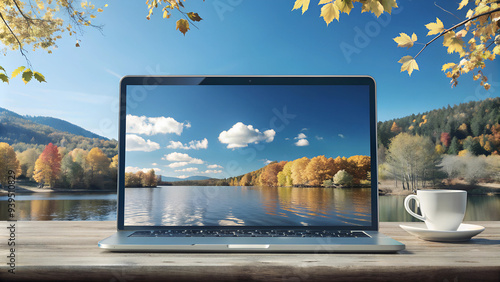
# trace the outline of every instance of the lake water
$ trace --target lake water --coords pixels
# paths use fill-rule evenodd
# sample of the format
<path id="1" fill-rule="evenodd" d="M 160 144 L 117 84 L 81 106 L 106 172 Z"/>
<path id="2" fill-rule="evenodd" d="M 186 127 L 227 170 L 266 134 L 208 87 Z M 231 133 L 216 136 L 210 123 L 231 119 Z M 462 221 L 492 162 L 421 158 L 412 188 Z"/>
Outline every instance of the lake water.
<path id="1" fill-rule="evenodd" d="M 146 188 L 149 190 L 139 190 L 144 188 L 132 188 L 131 195 L 135 193 L 137 197 L 130 198 L 136 205 L 129 212 L 138 214 L 140 222 L 162 223 L 175 223 L 181 220 L 196 223 L 206 224 L 226 220 L 221 224 L 241 224 L 243 219 L 248 225 L 257 223 L 250 220 L 245 221 L 246 213 L 255 219 L 255 215 L 261 214 L 261 223 L 275 224 L 277 220 L 284 222 L 303 222 L 320 223 L 335 217 L 339 220 L 361 225 L 368 219 L 369 208 L 363 205 L 366 199 L 368 189 L 357 189 L 356 193 L 347 189 L 315 188 L 291 188 L 265 189 L 261 187 L 240 187 L 232 192 L 233 195 L 245 195 L 252 199 L 253 205 L 241 206 L 242 202 L 228 200 L 231 195 L 227 193 L 221 194 L 219 190 L 210 188 L 201 194 L 199 187 L 191 187 L 191 192 L 195 191 L 194 196 L 188 197 L 186 187 L 174 187 L 170 186 L 169 189 L 157 188 Z M 16 215 L 18 220 L 84 220 L 95 221 L 116 220 L 116 194 L 96 193 L 41 193 L 37 194 L 17 194 L 16 199 Z M 500 196 L 469 195 L 465 221 L 500 221 Z M 418 221 L 405 212 L 403 205 L 404 196 L 380 196 L 379 213 L 380 221 Z M 165 200 L 171 199 L 175 188 L 183 193 L 178 201 L 172 201 L 176 206 L 170 210 L 171 218 L 164 218 L 164 211 L 152 215 L 149 211 L 161 205 L 165 206 Z M 8 218 L 7 196 L 0 196 L 0 221 Z M 226 217 L 216 218 L 202 215 L 206 211 L 224 213 Z M 190 199 L 202 208 L 197 209 L 189 209 L 189 202 L 185 199 Z M 344 220 L 351 217 L 345 214 L 346 210 L 354 210 L 356 214 L 349 220 Z M 234 207 L 241 208 L 242 212 L 235 211 Z M 227 212 L 232 206 L 232 216 Z M 215 187 L 225 189 L 234 187 Z"/>

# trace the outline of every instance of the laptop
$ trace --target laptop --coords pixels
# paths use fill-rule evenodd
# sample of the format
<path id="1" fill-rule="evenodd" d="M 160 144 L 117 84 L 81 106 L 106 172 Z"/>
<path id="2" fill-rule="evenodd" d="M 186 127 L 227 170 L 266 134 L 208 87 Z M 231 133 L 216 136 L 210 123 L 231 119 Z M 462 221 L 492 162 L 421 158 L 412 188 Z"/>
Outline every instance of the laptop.
<path id="1" fill-rule="evenodd" d="M 406 248 L 403 244 L 378 232 L 377 146 L 376 117 L 376 85 L 372 77 L 365 76 L 125 76 L 120 83 L 119 159 L 117 233 L 97 243 L 99 247 L 110 251 L 223 252 L 396 252 Z"/>

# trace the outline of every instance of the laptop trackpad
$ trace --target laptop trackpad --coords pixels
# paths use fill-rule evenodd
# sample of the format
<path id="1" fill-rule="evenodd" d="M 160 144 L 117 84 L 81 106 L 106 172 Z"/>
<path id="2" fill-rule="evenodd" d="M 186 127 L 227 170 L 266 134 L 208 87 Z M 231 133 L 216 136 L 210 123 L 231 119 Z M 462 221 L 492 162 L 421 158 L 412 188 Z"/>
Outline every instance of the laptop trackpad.
<path id="1" fill-rule="evenodd" d="M 230 249 L 268 249 L 270 245 L 266 244 L 229 244 L 226 246 Z"/>

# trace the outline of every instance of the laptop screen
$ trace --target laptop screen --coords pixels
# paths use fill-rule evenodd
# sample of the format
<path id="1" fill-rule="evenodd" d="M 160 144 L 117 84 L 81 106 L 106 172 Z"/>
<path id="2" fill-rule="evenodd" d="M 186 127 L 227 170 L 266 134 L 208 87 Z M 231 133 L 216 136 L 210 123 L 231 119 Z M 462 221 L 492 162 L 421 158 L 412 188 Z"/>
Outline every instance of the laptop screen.
<path id="1" fill-rule="evenodd" d="M 370 227 L 377 221 L 372 200 L 376 183 L 372 159 L 375 155 L 375 101 L 373 81 L 365 77 L 353 79 L 334 77 L 297 77 L 273 78 L 269 77 L 233 78 L 214 77 L 202 78 L 146 78 L 129 77 L 122 80 L 121 141 L 120 163 L 119 220 L 124 226 L 209 227 L 237 226 L 242 227 Z"/>

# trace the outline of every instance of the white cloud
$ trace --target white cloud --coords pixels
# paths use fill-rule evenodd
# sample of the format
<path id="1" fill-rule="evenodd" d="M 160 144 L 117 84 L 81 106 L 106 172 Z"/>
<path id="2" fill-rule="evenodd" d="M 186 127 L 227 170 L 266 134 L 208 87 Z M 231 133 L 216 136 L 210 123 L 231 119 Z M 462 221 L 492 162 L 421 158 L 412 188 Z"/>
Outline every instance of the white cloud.
<path id="1" fill-rule="evenodd" d="M 172 149 L 186 149 L 184 150 L 194 149 L 198 150 L 199 149 L 207 149 L 208 145 L 208 141 L 205 137 L 204 139 L 200 141 L 196 140 L 191 141 L 187 144 L 183 144 L 182 142 L 178 141 L 170 141 L 170 145 L 167 146 L 167 148 Z"/>
<path id="2" fill-rule="evenodd" d="M 299 139 L 298 141 L 294 143 L 297 146 L 307 146 L 309 145 L 309 141 L 306 139 Z"/>
<path id="3" fill-rule="evenodd" d="M 182 175 L 178 176 L 175 177 L 183 179 L 190 177 L 187 175 Z"/>
<path id="4" fill-rule="evenodd" d="M 175 170 L 175 172 L 191 172 L 198 171 L 198 168 L 192 167 L 183 169 Z"/>
<path id="5" fill-rule="evenodd" d="M 222 166 L 215 164 L 211 164 L 213 165 L 207 165 L 207 168 L 211 169 L 222 168 L 224 168 Z"/>
<path id="6" fill-rule="evenodd" d="M 204 170 L 206 171 L 202 171 L 199 173 L 206 174 L 216 174 L 224 172 L 221 170 Z"/>
<path id="7" fill-rule="evenodd" d="M 273 161 L 266 159 L 264 159 L 260 161 L 263 161 L 264 164 L 267 165 L 271 163 Z"/>
<path id="8" fill-rule="evenodd" d="M 346 137 L 342 134 L 338 134 L 338 135 L 340 138 L 344 138 Z"/>
<path id="9" fill-rule="evenodd" d="M 323 140 L 324 138 L 319 136 L 315 136 L 316 139 L 319 140 Z"/>
<path id="10" fill-rule="evenodd" d="M 168 167 L 173 168 L 185 166 L 189 164 L 188 162 L 173 162 L 175 163 L 170 163 L 172 164 L 167 165 Z"/>
<path id="11" fill-rule="evenodd" d="M 307 128 L 302 128 L 301 131 L 307 131 L 309 129 Z"/>
<path id="12" fill-rule="evenodd" d="M 156 117 L 136 116 L 128 114 L 126 118 L 127 132 L 130 133 L 150 135 L 159 134 L 174 133 L 181 136 L 184 127 L 188 128 L 191 126 L 188 122 L 184 123 L 177 122 L 176 120 L 170 117 Z"/>
<path id="13" fill-rule="evenodd" d="M 134 134 L 127 134 L 126 137 L 126 151 L 142 151 L 149 152 L 160 149 L 160 145 L 157 143 L 150 140 L 146 140 L 139 136 Z"/>
<path id="14" fill-rule="evenodd" d="M 161 159 L 173 162 L 187 162 L 193 164 L 203 164 L 203 161 L 200 159 L 193 158 L 191 157 L 187 154 L 175 152 L 166 155 Z"/>
<path id="15" fill-rule="evenodd" d="M 264 141 L 268 143 L 273 141 L 276 133 L 272 128 L 261 133 L 258 129 L 254 129 L 252 125 L 246 125 L 241 122 L 237 122 L 239 123 L 234 124 L 232 128 L 227 131 L 222 131 L 218 138 L 221 143 L 226 144 L 228 149 L 247 147 L 251 143 L 257 144 L 258 143 Z"/>
<path id="16" fill-rule="evenodd" d="M 161 173 L 162 170 L 159 168 L 142 168 L 129 166 L 125 168 L 125 172 L 130 172 L 135 173 L 139 171 L 142 171 L 146 173 L 150 171 L 152 169 L 154 169 L 155 173 L 157 174 Z"/>
<path id="17" fill-rule="evenodd" d="M 297 137 L 293 138 L 296 139 L 304 139 L 308 137 L 303 133 L 299 133 Z"/>
<path id="18" fill-rule="evenodd" d="M 303 133 L 299 133 L 297 137 L 293 138 L 295 139 L 298 139 L 298 141 L 294 143 L 297 146 L 307 146 L 309 145 L 309 141 L 306 138 L 308 137 Z"/>
<path id="19" fill-rule="evenodd" d="M 155 163 L 152 163 L 153 166 L 157 166 L 159 164 Z"/>

